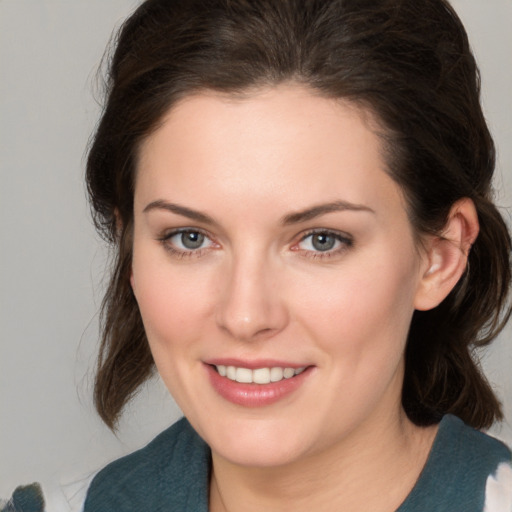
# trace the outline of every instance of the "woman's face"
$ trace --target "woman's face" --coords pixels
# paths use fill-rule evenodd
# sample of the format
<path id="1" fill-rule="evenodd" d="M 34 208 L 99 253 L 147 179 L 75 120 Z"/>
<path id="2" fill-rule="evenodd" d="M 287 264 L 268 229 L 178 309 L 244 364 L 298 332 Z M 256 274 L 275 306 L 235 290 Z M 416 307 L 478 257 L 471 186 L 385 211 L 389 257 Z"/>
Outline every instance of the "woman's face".
<path id="1" fill-rule="evenodd" d="M 401 415 L 400 401 L 406 337 L 427 263 L 418 251 L 399 187 L 386 173 L 379 138 L 372 132 L 371 118 L 352 105 L 322 98 L 298 86 L 289 85 L 268 89 L 240 99 L 208 93 L 188 97 L 171 110 L 160 127 L 142 144 L 136 184 L 132 283 L 158 371 L 187 418 L 216 454 L 236 464 L 259 466 L 279 465 L 299 460 L 382 430 Z"/>

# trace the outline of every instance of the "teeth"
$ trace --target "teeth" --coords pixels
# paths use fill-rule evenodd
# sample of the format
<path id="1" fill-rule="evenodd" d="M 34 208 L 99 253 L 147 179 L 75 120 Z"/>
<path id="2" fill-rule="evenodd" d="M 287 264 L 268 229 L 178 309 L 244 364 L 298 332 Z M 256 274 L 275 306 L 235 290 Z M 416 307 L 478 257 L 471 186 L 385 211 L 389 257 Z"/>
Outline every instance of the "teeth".
<path id="1" fill-rule="evenodd" d="M 265 384 L 270 382 L 270 376 L 271 372 L 269 368 L 261 368 L 252 371 L 252 382 L 256 383 L 257 384 Z"/>
<path id="2" fill-rule="evenodd" d="M 235 380 L 240 383 L 252 383 L 252 370 L 245 368 L 236 368 L 236 371 L 235 376 L 236 374 Z"/>
<path id="3" fill-rule="evenodd" d="M 285 368 L 283 372 L 283 375 L 285 379 L 287 379 L 293 377 L 295 374 L 295 370 L 292 368 Z"/>
<path id="4" fill-rule="evenodd" d="M 288 379 L 303 372 L 306 367 L 296 368 L 287 367 L 285 368 L 280 367 L 264 368 L 260 368 L 253 370 L 247 368 L 221 365 L 216 365 L 216 369 L 220 375 L 236 382 L 243 383 L 268 384 L 272 382 L 278 382 L 284 379 Z"/>
<path id="5" fill-rule="evenodd" d="M 270 369 L 270 381 L 273 382 L 277 382 L 283 379 L 283 369 L 279 367 L 275 367 Z"/>

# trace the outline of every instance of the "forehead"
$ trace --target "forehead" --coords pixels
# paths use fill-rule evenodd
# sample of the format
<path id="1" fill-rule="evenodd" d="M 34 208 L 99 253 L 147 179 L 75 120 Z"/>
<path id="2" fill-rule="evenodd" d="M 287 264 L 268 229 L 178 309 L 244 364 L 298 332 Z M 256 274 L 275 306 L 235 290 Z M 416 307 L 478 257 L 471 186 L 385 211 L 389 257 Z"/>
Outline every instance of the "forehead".
<path id="1" fill-rule="evenodd" d="M 300 86 L 287 84 L 235 97 L 208 92 L 192 95 L 182 100 L 167 113 L 159 127 L 145 140 L 140 149 L 135 200 L 154 200 L 156 196 L 194 200 L 201 191 L 203 203 L 210 195 L 213 204 L 236 197 L 241 201 L 265 198 L 270 205 L 273 201 L 290 210 L 314 203 L 341 199 L 354 202 L 368 201 L 377 206 L 382 202 L 397 201 L 403 206 L 399 188 L 387 174 L 380 136 L 376 135 L 377 124 L 370 113 L 350 102 L 326 98 Z"/>
<path id="2" fill-rule="evenodd" d="M 155 132 L 160 132 L 160 137 L 164 136 L 164 130 L 169 134 L 172 130 L 174 140 L 191 135 L 194 136 L 212 129 L 219 137 L 230 135 L 229 130 L 234 127 L 240 137 L 248 133 L 253 145 L 263 141 L 259 137 L 255 140 L 254 135 L 259 132 L 260 136 L 269 135 L 265 142 L 268 146 L 273 140 L 277 143 L 287 133 L 295 137 L 300 131 L 305 136 L 314 136 L 316 131 L 322 126 L 326 132 L 331 131 L 334 136 L 339 135 L 338 143 L 342 142 L 343 133 L 338 133 L 339 126 L 332 132 L 333 124 L 339 124 L 340 118 L 360 129 L 372 137 L 384 131 L 375 115 L 361 104 L 342 98 L 325 97 L 312 88 L 291 82 L 269 87 L 254 88 L 238 93 L 224 93 L 211 90 L 206 90 L 185 96 L 176 102 L 163 116 L 156 129 L 142 142 L 140 155 L 143 159 L 147 152 L 147 146 L 151 145 Z M 304 130 L 304 120 L 311 130 L 309 134 Z"/>

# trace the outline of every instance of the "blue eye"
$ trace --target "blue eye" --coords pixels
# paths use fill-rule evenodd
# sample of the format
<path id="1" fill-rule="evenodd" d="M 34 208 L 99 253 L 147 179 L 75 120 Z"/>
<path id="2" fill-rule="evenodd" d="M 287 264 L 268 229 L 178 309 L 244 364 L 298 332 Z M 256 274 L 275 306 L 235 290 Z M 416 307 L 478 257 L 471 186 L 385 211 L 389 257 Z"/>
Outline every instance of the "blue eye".
<path id="1" fill-rule="evenodd" d="M 352 239 L 337 233 L 328 231 L 318 231 L 305 235 L 298 244 L 298 248 L 302 250 L 320 253 L 332 253 L 352 245 Z"/>
<path id="2" fill-rule="evenodd" d="M 200 248 L 203 244 L 206 237 L 202 233 L 190 231 L 191 232 L 183 232 L 179 234 L 174 236 L 173 238 L 177 238 L 183 247 L 184 248 L 190 250 L 194 250 Z"/>
<path id="3" fill-rule="evenodd" d="M 331 250 L 335 247 L 337 242 L 336 238 L 328 234 L 322 233 L 310 235 L 311 244 L 313 248 L 319 251 L 327 251 Z"/>
<path id="4" fill-rule="evenodd" d="M 184 229 L 170 233 L 161 239 L 161 240 L 171 252 L 184 253 L 195 252 L 209 247 L 213 245 L 213 243 L 205 234 L 200 231 L 189 229 Z"/>

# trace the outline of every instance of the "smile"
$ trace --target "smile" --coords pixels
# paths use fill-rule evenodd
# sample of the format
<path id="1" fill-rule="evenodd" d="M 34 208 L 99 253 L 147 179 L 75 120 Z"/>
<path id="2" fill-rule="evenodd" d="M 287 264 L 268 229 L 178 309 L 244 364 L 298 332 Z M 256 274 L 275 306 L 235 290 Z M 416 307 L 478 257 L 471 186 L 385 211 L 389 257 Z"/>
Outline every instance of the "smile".
<path id="1" fill-rule="evenodd" d="M 278 382 L 284 379 L 288 379 L 300 374 L 304 371 L 306 367 L 295 368 L 287 367 L 269 367 L 253 369 L 232 366 L 220 365 L 214 365 L 219 375 L 228 379 L 239 383 L 256 384 L 266 384 Z"/>
<path id="2" fill-rule="evenodd" d="M 315 367 L 310 365 L 293 367 L 276 361 L 263 361 L 248 363 L 237 362 L 236 360 L 226 360 L 222 361 L 211 361 L 203 364 L 212 387 L 219 396 L 236 405 L 252 408 L 268 406 L 296 393 L 314 373 Z"/>

